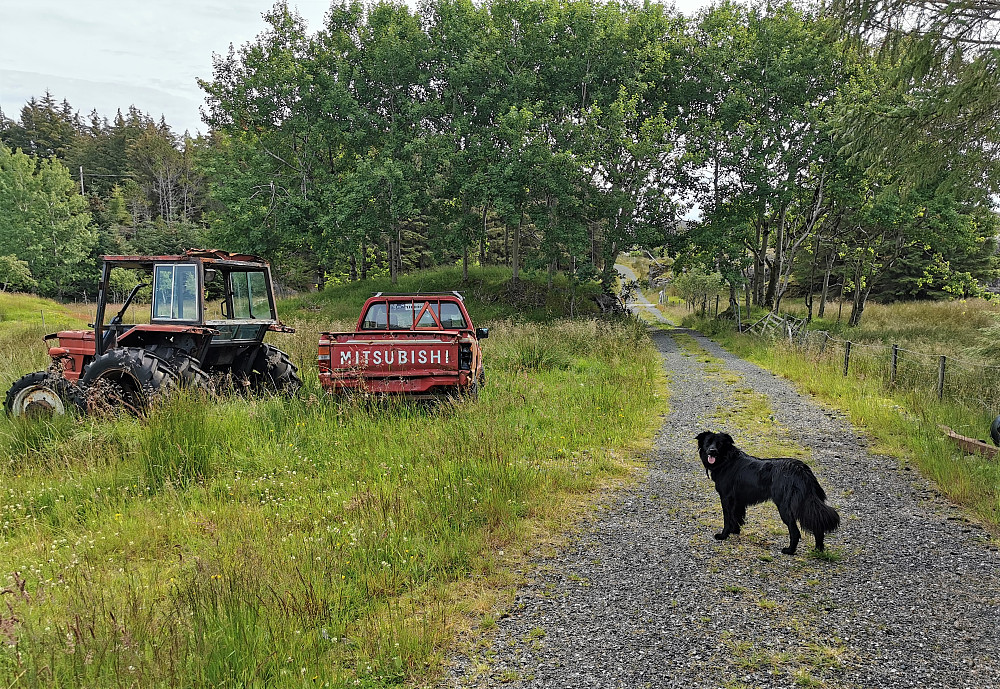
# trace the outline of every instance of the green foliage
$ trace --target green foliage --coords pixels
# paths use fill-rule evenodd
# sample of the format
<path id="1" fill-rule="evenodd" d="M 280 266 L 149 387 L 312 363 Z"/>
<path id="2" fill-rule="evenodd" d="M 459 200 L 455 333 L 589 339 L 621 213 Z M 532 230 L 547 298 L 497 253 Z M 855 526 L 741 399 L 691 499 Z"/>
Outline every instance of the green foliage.
<path id="1" fill-rule="evenodd" d="M 470 268 L 507 265 L 515 288 L 527 273 L 547 272 L 545 290 L 560 272 L 575 286 L 597 280 L 611 293 L 616 256 L 637 246 L 675 256 L 680 271 L 696 265 L 723 276 L 734 304 L 745 288 L 755 306 L 779 311 L 786 295 L 819 291 L 821 304 L 840 290 L 853 299 L 852 324 L 859 324 L 870 294 L 883 299 L 977 294 L 996 275 L 995 232 L 997 70 L 991 11 L 958 2 L 923 6 L 908 0 L 844 0 L 823 6 L 718 4 L 689 19 L 658 3 L 532 0 L 431 0 L 415 8 L 401 3 L 337 1 L 320 29 L 311 31 L 285 1 L 264 15 L 264 29 L 255 39 L 215 59 L 211 76 L 202 80 L 210 135 L 191 140 L 132 107 L 111 122 L 92 112 L 86 119 L 48 94 L 25 105 L 17 122 L 0 117 L 0 141 L 35 157 L 62 161 L 84 191 L 97 234 L 85 260 L 92 264 L 100 253 L 170 253 L 199 244 L 256 254 L 273 262 L 280 285 L 298 291 L 387 274 L 394 285 L 406 271 L 462 264 L 464 280 Z M 48 282 L 36 259 L 0 244 L 0 252 L 26 260 L 43 293 L 82 296 L 93 282 L 75 270 L 61 286 Z M 681 220 L 697 204 L 700 217 Z"/>
<path id="2" fill-rule="evenodd" d="M 693 306 L 700 306 L 704 309 L 709 300 L 726 292 L 726 286 L 722 275 L 718 273 L 709 273 L 699 266 L 694 267 L 674 277 L 670 284 L 672 291 Z"/>
<path id="3" fill-rule="evenodd" d="M 91 278 L 90 252 L 97 239 L 85 201 L 80 195 L 65 166 L 55 159 L 37 160 L 19 151 L 14 152 L 0 143 L 0 255 L 12 255 L 26 264 L 31 277 L 38 282 L 39 293 L 63 297 L 73 295 L 75 286 Z"/>
<path id="4" fill-rule="evenodd" d="M 16 255 L 0 256 L 0 291 L 28 291 L 36 287 L 38 283 L 33 277 L 26 261 L 19 260 Z"/>

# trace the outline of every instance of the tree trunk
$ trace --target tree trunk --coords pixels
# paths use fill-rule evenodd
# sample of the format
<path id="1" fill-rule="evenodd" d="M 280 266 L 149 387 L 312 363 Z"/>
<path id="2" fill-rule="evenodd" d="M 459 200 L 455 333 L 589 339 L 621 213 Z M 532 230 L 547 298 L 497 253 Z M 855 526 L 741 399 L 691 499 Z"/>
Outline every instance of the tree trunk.
<path id="1" fill-rule="evenodd" d="M 840 287 L 839 297 L 838 302 L 838 309 L 837 324 L 840 325 L 842 318 L 842 313 L 846 280 L 846 276 L 842 276 Z"/>
<path id="2" fill-rule="evenodd" d="M 817 267 L 819 259 L 819 254 L 821 243 L 820 235 L 816 235 L 812 259 L 810 266 L 809 282 L 806 292 L 805 304 L 807 308 L 807 322 L 811 322 L 813 318 L 814 292 L 814 284 Z"/>
<path id="3" fill-rule="evenodd" d="M 818 317 L 823 319 L 825 312 L 826 304 L 827 304 L 830 281 L 832 271 L 836 258 L 836 251 L 831 247 L 830 252 L 826 258 L 822 288 L 821 293 L 821 298 L 818 313 Z"/>
<path id="4" fill-rule="evenodd" d="M 463 248 L 463 282 L 468 282 L 469 249 L 468 245 L 464 243 Z"/>
<path id="5" fill-rule="evenodd" d="M 397 263 L 396 268 L 396 273 L 397 279 L 403 268 L 401 254 L 401 225 L 397 225 L 396 232 L 396 236 L 395 255 Z"/>
<path id="6" fill-rule="evenodd" d="M 367 244 L 363 241 L 361 244 L 361 251 L 360 274 L 360 279 L 363 280 L 367 279 L 368 266 L 367 249 Z"/>
<path id="7" fill-rule="evenodd" d="M 778 290 L 778 284 L 780 280 L 784 266 L 785 256 L 785 237 L 786 207 L 783 207 L 779 213 L 778 224 L 776 233 L 774 261 L 772 267 L 768 280 L 767 288 L 764 300 L 764 304 L 768 307 L 777 310 L 778 305 L 776 301 Z M 766 253 L 766 242 L 763 249 Z"/>
<path id="8" fill-rule="evenodd" d="M 480 238 L 479 261 L 481 266 L 485 266 L 487 262 L 487 251 L 486 247 L 487 231 L 487 216 L 488 206 L 484 203 L 482 217 L 482 233 Z"/>
<path id="9" fill-rule="evenodd" d="M 764 220 L 762 225 L 758 228 L 757 239 L 757 245 L 755 248 L 755 259 L 753 289 L 753 300 L 756 305 L 761 306 L 765 305 L 764 288 L 766 278 L 767 260 L 767 248 L 769 243 L 770 233 L 770 227 L 768 222 Z"/>
<path id="10" fill-rule="evenodd" d="M 393 285 L 397 284 L 398 278 L 396 271 L 396 263 L 394 255 L 394 243 L 391 235 L 387 242 L 387 259 L 389 266 L 391 281 Z"/>
<path id="11" fill-rule="evenodd" d="M 519 267 L 520 251 L 520 241 L 523 218 L 523 207 L 519 214 L 519 218 L 518 223 L 514 231 L 512 253 L 511 259 L 512 271 L 512 280 L 515 284 L 519 281 L 520 265 Z"/>
<path id="12" fill-rule="evenodd" d="M 736 322 L 737 332 L 742 332 L 742 315 L 738 297 L 738 293 L 735 285 L 730 281 L 729 288 L 729 308 L 733 314 Z"/>

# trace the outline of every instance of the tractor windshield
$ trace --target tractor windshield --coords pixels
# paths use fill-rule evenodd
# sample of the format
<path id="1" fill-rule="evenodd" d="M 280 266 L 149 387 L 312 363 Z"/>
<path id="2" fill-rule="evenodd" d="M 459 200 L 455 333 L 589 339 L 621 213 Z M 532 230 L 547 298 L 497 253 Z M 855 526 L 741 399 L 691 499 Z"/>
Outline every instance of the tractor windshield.
<path id="1" fill-rule="evenodd" d="M 199 321 L 199 308 L 197 266 L 193 264 L 161 264 L 154 267 L 152 319 L 162 320 Z"/>

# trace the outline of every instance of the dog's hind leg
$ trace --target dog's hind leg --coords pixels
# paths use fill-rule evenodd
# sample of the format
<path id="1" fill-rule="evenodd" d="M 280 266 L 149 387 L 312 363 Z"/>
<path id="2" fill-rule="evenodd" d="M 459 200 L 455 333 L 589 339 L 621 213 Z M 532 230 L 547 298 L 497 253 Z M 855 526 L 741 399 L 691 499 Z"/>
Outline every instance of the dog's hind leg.
<path id="1" fill-rule="evenodd" d="M 824 532 L 819 531 L 815 533 L 816 550 L 823 551 L 824 549 Z"/>
<path id="2" fill-rule="evenodd" d="M 790 542 L 788 547 L 782 549 L 782 553 L 788 555 L 794 555 L 796 551 L 798 543 L 801 537 L 794 515 L 787 507 L 784 508 L 779 505 L 779 514 L 782 520 L 788 529 Z"/>

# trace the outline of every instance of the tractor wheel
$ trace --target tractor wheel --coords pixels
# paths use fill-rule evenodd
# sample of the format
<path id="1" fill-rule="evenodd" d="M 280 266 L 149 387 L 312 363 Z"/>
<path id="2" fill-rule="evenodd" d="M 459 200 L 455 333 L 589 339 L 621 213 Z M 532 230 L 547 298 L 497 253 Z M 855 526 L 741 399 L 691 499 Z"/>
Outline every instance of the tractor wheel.
<path id="1" fill-rule="evenodd" d="M 6 394 L 5 408 L 8 416 L 44 417 L 84 411 L 84 399 L 79 387 L 65 378 L 46 371 L 41 371 L 25 375 L 13 384 Z"/>
<path id="2" fill-rule="evenodd" d="M 113 411 L 123 410 L 136 415 L 143 415 L 157 395 L 164 394 L 179 384 L 179 374 L 168 362 L 141 348 L 122 348 L 109 351 L 95 358 L 85 369 L 81 381 L 87 392 L 87 408 L 93 410 Z"/>
<path id="3" fill-rule="evenodd" d="M 166 347 L 154 345 L 146 348 L 149 352 L 166 361 L 176 370 L 180 387 L 188 389 L 202 390 L 214 395 L 215 387 L 211 378 L 200 366 L 196 359 L 187 354 L 172 347 Z"/>
<path id="4" fill-rule="evenodd" d="M 990 429 L 990 436 L 993 441 L 994 445 L 1000 446 L 1000 415 L 992 422 Z"/>
<path id="5" fill-rule="evenodd" d="M 181 387 L 196 390 L 206 391 L 209 395 L 214 394 L 214 385 L 210 376 L 200 367 L 195 359 L 183 353 L 177 353 L 170 358 L 169 362 L 177 371 Z"/>
<path id="6" fill-rule="evenodd" d="M 253 364 L 247 376 L 249 390 L 254 393 L 267 393 L 294 396 L 302 386 L 302 382 L 297 373 L 297 367 L 292 363 L 288 354 L 270 345 L 264 344 L 259 348 Z"/>

